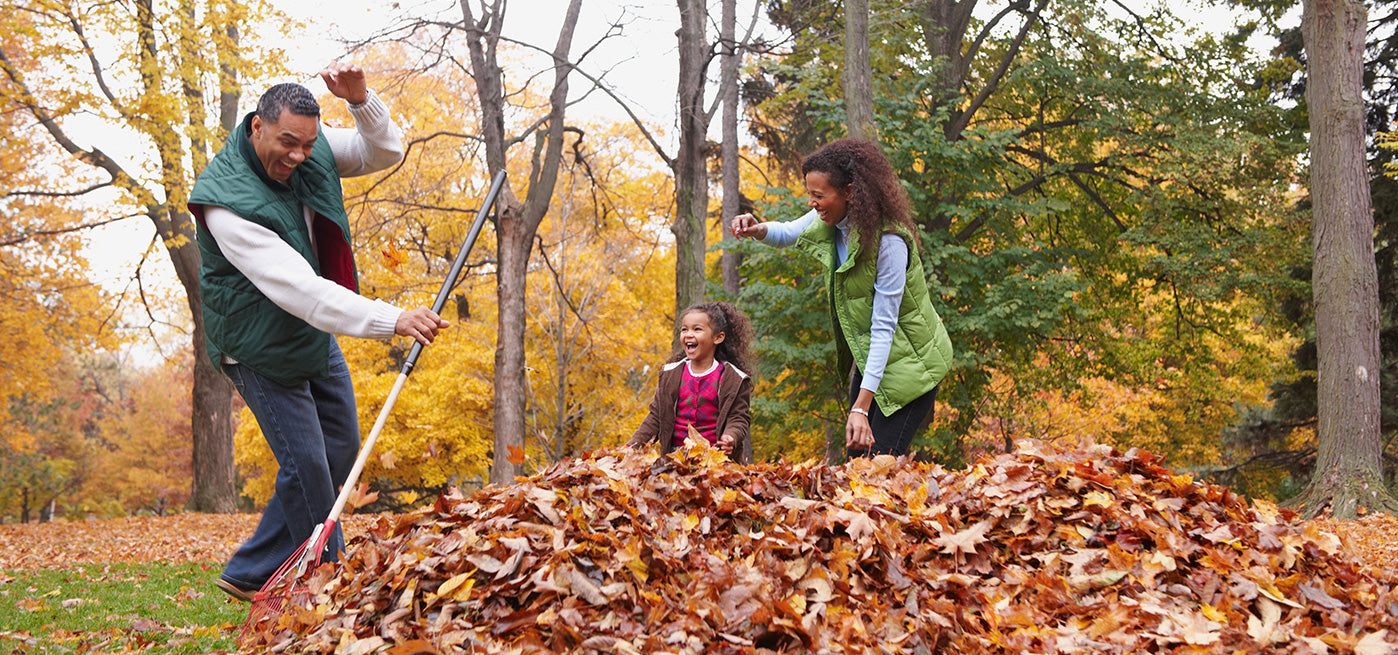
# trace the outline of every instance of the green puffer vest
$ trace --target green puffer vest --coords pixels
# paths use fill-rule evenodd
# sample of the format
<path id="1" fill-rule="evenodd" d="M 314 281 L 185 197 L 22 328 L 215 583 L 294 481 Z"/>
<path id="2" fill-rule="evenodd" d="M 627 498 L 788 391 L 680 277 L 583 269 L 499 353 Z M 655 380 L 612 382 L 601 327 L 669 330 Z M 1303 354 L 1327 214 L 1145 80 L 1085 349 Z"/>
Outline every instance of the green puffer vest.
<path id="1" fill-rule="evenodd" d="M 350 248 L 350 231 L 334 156 L 323 133 L 318 136 L 310 157 L 297 166 L 284 185 L 268 177 L 249 140 L 251 112 L 197 179 L 188 203 L 197 220 L 197 237 L 201 255 L 200 281 L 207 352 L 214 365 L 221 367 L 224 355 L 285 386 L 328 374 L 330 336 L 275 305 L 225 258 L 203 220 L 205 206 L 223 207 L 245 219 L 272 230 L 310 263 L 317 273 L 357 292 L 357 277 Z M 317 249 L 313 249 L 302 206 L 309 207 L 315 214 Z"/>
<path id="2" fill-rule="evenodd" d="M 896 233 L 908 243 L 909 258 L 904 291 L 885 372 L 874 397 L 884 414 L 891 414 L 934 388 L 948 374 L 953 355 L 953 348 L 942 321 L 932 304 L 920 258 L 911 236 L 899 229 Z M 847 372 L 856 360 L 862 368 L 869 356 L 878 245 L 862 251 L 857 228 L 850 230 L 847 261 L 835 268 L 838 229 L 816 219 L 798 238 L 796 247 L 825 263 L 825 279 L 833 326 L 836 333 L 839 372 Z"/>

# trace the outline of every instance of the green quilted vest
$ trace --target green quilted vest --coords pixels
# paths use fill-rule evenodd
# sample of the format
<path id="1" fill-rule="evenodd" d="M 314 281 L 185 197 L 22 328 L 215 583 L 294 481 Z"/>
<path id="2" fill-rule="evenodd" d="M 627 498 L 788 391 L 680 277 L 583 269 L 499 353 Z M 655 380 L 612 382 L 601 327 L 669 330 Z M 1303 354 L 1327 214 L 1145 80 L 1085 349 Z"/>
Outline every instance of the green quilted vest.
<path id="1" fill-rule="evenodd" d="M 196 232 L 201 255 L 200 281 L 207 352 L 216 366 L 221 366 L 224 354 L 284 386 L 327 375 L 330 336 L 275 305 L 225 258 L 203 222 L 204 206 L 219 206 L 276 233 L 321 274 L 357 292 L 357 277 L 350 248 L 350 231 L 334 156 L 323 133 L 318 136 L 310 157 L 297 166 L 284 184 L 269 178 L 249 141 L 251 112 L 197 179 L 189 199 L 190 211 L 198 218 Z M 304 204 L 316 213 L 316 248 L 314 252 L 302 208 Z"/>
<path id="2" fill-rule="evenodd" d="M 911 236 L 899 230 L 898 235 L 908 243 L 909 259 L 904 290 L 885 373 L 874 396 L 884 414 L 891 414 L 934 388 L 949 371 L 953 355 L 953 348 L 942 321 L 932 304 L 920 258 Z M 833 326 L 836 333 L 839 372 L 848 372 L 855 361 L 863 366 L 869 355 L 878 243 L 866 251 L 860 247 L 858 229 L 851 229 L 846 262 L 835 268 L 838 229 L 816 219 L 798 238 L 796 247 L 825 263 L 825 280 Z"/>

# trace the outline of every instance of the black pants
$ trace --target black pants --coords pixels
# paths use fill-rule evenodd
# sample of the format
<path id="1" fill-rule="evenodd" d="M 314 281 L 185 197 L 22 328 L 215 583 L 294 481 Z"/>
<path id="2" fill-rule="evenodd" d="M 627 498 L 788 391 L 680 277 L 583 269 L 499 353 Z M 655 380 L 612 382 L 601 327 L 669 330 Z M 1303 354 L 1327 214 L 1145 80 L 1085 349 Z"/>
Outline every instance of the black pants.
<path id="1" fill-rule="evenodd" d="M 873 445 L 868 449 L 847 449 L 847 458 L 867 457 L 879 454 L 906 455 L 917 432 L 932 421 L 938 386 L 886 416 L 875 400 L 871 405 L 868 417 L 874 439 Z M 862 375 L 856 366 L 852 376 L 849 399 L 851 407 L 859 395 Z"/>

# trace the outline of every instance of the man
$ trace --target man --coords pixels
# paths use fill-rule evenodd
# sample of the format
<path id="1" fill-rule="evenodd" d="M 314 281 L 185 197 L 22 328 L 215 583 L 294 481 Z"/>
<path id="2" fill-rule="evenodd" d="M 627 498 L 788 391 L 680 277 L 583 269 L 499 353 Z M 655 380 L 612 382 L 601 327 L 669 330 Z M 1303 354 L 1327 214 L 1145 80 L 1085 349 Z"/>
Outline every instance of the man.
<path id="1" fill-rule="evenodd" d="M 298 84 L 279 84 L 269 89 L 197 180 L 190 197 L 202 259 L 200 278 L 207 347 L 211 360 L 228 376 L 253 413 L 280 467 L 273 495 L 254 534 L 230 559 L 217 583 L 221 590 L 247 602 L 327 517 L 357 455 L 360 439 L 351 377 L 333 334 L 375 339 L 402 335 L 428 345 L 449 324 L 426 307 L 405 311 L 384 302 L 360 297 L 339 178 L 374 173 L 402 161 L 401 135 L 383 103 L 367 88 L 364 73 L 358 66 L 335 63 L 319 74 L 333 95 L 348 102 L 355 129 L 321 128 L 318 105 L 310 91 Z M 344 544 L 338 527 L 322 555 L 334 559 Z"/>

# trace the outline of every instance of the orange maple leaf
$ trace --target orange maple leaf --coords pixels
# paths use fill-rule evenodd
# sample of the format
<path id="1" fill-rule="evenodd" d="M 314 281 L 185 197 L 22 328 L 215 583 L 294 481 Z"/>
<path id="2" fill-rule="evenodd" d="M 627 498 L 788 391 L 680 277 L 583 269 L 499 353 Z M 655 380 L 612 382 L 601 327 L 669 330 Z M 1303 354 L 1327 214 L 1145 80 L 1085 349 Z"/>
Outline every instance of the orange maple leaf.
<path id="1" fill-rule="evenodd" d="M 356 509 L 369 504 L 377 500 L 379 495 L 377 491 L 369 491 L 369 487 L 368 483 L 359 483 L 351 493 L 346 502 L 347 509 Z"/>
<path id="2" fill-rule="evenodd" d="M 526 456 L 522 447 L 511 445 L 507 445 L 508 453 L 507 460 L 511 463 L 517 465 L 522 465 L 526 460 Z"/>
<path id="3" fill-rule="evenodd" d="M 944 532 L 938 537 L 933 540 L 936 545 L 942 546 L 942 553 L 955 555 L 960 562 L 962 554 L 975 553 L 977 545 L 988 540 L 984 535 L 993 525 L 992 519 L 986 519 L 964 530 L 953 533 Z"/>
<path id="4" fill-rule="evenodd" d="M 390 242 L 381 250 L 382 262 L 384 266 L 390 270 L 394 270 L 406 262 L 408 258 L 407 254 L 397 248 L 396 245 Z"/>

